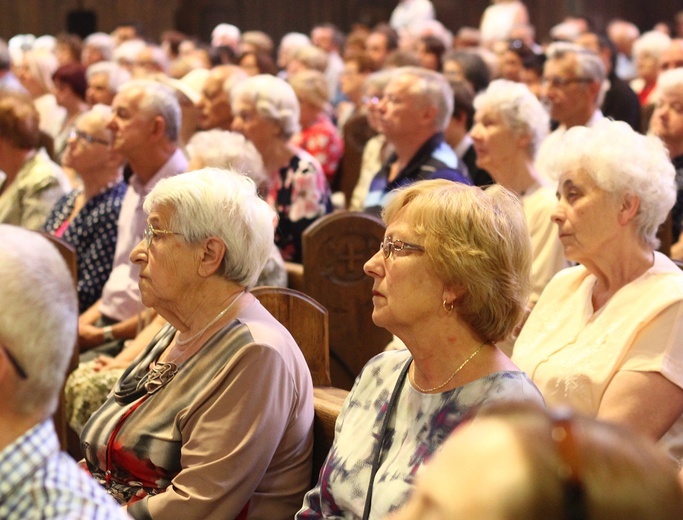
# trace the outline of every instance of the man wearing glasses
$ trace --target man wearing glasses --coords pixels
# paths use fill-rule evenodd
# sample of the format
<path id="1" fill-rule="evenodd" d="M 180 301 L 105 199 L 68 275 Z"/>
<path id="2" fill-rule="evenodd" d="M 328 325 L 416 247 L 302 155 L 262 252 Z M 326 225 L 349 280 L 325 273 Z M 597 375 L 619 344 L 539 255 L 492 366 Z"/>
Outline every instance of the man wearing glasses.
<path id="1" fill-rule="evenodd" d="M 75 518 L 119 519 L 128 518 L 117 503 L 66 454 L 61 452 L 51 417 L 56 408 L 64 377 L 74 344 L 78 312 L 76 295 L 71 277 L 63 260 L 54 247 L 39 234 L 14 226 L 0 225 L 0 266 L 0 306 L 3 310 L 0 318 L 0 408 L 0 518 L 14 520 L 39 517 L 44 519 Z"/>
<path id="2" fill-rule="evenodd" d="M 549 109 L 551 118 L 558 126 L 542 143 L 536 159 L 536 167 L 539 173 L 547 178 L 548 163 L 559 140 L 566 130 L 575 126 L 591 126 L 604 117 L 600 109 L 607 87 L 605 66 L 601 58 L 594 52 L 574 44 L 559 42 L 549 46 L 543 73 L 543 97 Z"/>
<path id="3" fill-rule="evenodd" d="M 102 353 L 115 354 L 119 352 L 124 340 L 135 337 L 140 325 L 147 316 L 140 302 L 137 273 L 129 259 L 130 250 L 142 240 L 146 222 L 146 216 L 142 208 L 144 198 L 160 180 L 186 171 L 188 163 L 177 144 L 180 121 L 180 110 L 178 102 L 173 93 L 159 83 L 139 80 L 129 82 L 122 87 L 113 102 L 113 116 L 109 126 L 113 136 L 112 149 L 123 155 L 134 173 L 131 179 L 121 207 L 118 225 L 118 235 L 112 271 L 103 289 L 102 297 L 79 317 L 79 344 L 82 350 L 89 350 L 95 347 L 102 347 Z"/>

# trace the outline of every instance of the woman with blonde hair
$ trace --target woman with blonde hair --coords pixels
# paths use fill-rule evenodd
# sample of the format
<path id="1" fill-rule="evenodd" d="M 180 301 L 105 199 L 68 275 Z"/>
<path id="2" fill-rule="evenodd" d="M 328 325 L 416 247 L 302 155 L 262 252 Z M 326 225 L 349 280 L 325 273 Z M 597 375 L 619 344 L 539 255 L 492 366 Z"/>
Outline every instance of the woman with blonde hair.
<path id="1" fill-rule="evenodd" d="M 337 172 L 338 166 L 344 151 L 343 142 L 335 126 L 332 122 L 327 112 L 330 99 L 328 84 L 323 73 L 315 70 L 306 70 L 298 73 L 289 80 L 299 102 L 301 131 L 293 136 L 291 141 L 293 145 L 306 151 L 318 160 L 329 183 L 331 184 Z"/>
<path id="2" fill-rule="evenodd" d="M 404 502 L 411 489 L 416 472 L 466 416 L 483 403 L 502 400 L 533 400 L 542 404 L 541 395 L 526 377 L 495 344 L 509 337 L 524 315 L 529 290 L 530 246 L 525 220 L 518 199 L 499 185 L 485 191 L 443 179 L 417 182 L 397 191 L 385 209 L 386 234 L 378 252 L 365 264 L 365 271 L 373 280 L 373 322 L 399 337 L 408 349 L 386 352 L 370 360 L 356 380 L 337 421 L 334 443 L 322 468 L 317 486 L 307 494 L 297 519 L 353 517 L 381 518 Z"/>

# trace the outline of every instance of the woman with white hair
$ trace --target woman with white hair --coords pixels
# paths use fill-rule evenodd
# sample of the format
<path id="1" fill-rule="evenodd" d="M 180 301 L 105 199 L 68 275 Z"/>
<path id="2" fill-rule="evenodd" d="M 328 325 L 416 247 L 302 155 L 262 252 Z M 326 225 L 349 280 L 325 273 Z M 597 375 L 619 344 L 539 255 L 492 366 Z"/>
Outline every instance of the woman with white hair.
<path id="1" fill-rule="evenodd" d="M 533 260 L 531 273 L 532 287 L 530 301 L 532 305 L 537 301 L 544 287 L 559 270 L 566 266 L 562 247 L 551 219 L 557 202 L 554 189 L 550 188 L 537 173 L 533 165 L 536 152 L 549 130 L 549 116 L 539 100 L 524 84 L 506 80 L 495 80 L 485 91 L 474 99 L 475 123 L 470 133 L 477 156 L 477 166 L 489 172 L 494 180 L 517 195 L 522 203 L 532 242 Z"/>
<path id="2" fill-rule="evenodd" d="M 303 355 L 287 330 L 250 294 L 272 246 L 274 211 L 259 197 L 254 182 L 236 172 L 206 169 L 161 180 L 145 199 L 144 208 L 148 216 L 144 239 L 131 251 L 130 260 L 139 267 L 142 304 L 155 309 L 168 323 L 127 369 L 102 407 L 91 418 L 80 436 L 88 471 L 119 501 L 133 518 L 176 518 L 208 520 L 230 518 L 291 518 L 310 483 L 313 409 L 311 377 Z"/>
<path id="3" fill-rule="evenodd" d="M 55 85 L 52 78 L 58 67 L 57 59 L 53 53 L 48 51 L 35 49 L 25 53 L 17 71 L 18 78 L 31 97 L 40 117 L 40 130 L 54 138 L 58 135 L 62 128 L 66 115 L 66 110 L 58 105 L 54 95 Z"/>
<path id="4" fill-rule="evenodd" d="M 301 240 L 303 231 L 316 219 L 331 210 L 328 185 L 319 162 L 307 152 L 293 145 L 289 141 L 300 129 L 299 117 L 300 107 L 295 93 L 291 86 L 281 79 L 270 75 L 256 75 L 238 84 L 232 89 L 231 104 L 234 117 L 231 129 L 242 134 L 252 142 L 261 155 L 269 178 L 267 201 L 276 209 L 279 218 L 275 240 L 285 260 L 301 261 L 302 251 Z"/>
<path id="5" fill-rule="evenodd" d="M 632 52 L 636 70 L 636 78 L 630 82 L 630 86 L 638 95 L 642 107 L 652 102 L 651 96 L 655 88 L 659 71 L 659 56 L 669 47 L 671 40 L 669 36 L 659 31 L 650 31 L 645 33 L 634 42 Z"/>
<path id="6" fill-rule="evenodd" d="M 80 432 L 92 413 L 100 407 L 124 371 L 145 347 L 151 339 L 167 322 L 158 316 L 136 338 L 128 342 L 123 350 L 114 357 L 100 355 L 92 361 L 82 363 L 70 376 L 65 387 L 67 416 L 69 424 L 76 432 Z M 188 172 L 208 167 L 237 171 L 251 178 L 257 187 L 263 186 L 267 179 L 261 158 L 254 146 L 241 135 L 233 132 L 217 130 L 196 133 L 186 146 L 189 157 Z M 274 242 L 270 249 L 267 261 L 256 282 L 256 286 L 276 286 L 285 287 L 287 283 L 287 275 L 284 262 Z"/>
<path id="7" fill-rule="evenodd" d="M 559 142 L 549 171 L 558 179 L 558 203 L 553 217 L 567 258 L 582 265 L 560 271 L 548 284 L 515 343 L 513 361 L 530 375 L 549 405 L 569 404 L 582 413 L 626 425 L 661 443 L 680 464 L 683 451 L 683 272 L 664 255 L 655 251 L 657 230 L 674 204 L 676 193 L 674 169 L 659 138 L 637 134 L 626 123 L 604 120 L 591 127 L 576 127 L 568 130 Z"/>

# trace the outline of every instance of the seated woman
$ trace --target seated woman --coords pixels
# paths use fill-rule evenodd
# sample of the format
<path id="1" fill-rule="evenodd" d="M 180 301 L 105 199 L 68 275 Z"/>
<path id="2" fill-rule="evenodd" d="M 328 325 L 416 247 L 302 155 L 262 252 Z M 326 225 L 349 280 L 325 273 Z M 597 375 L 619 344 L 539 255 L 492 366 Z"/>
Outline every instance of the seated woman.
<path id="1" fill-rule="evenodd" d="M 54 150 L 55 156 L 61 164 L 66 148 L 69 137 L 75 126 L 75 120 L 89 108 L 86 102 L 87 81 L 85 68 L 78 63 L 61 66 L 56 70 L 52 77 L 55 86 L 54 93 L 57 104 L 65 109 L 65 117 L 61 128 L 54 140 Z"/>
<path id="2" fill-rule="evenodd" d="M 331 185 L 335 177 L 344 150 L 342 138 L 326 111 L 329 105 L 330 97 L 328 83 L 323 73 L 315 70 L 303 70 L 288 80 L 297 97 L 300 107 L 300 119 L 301 131 L 292 137 L 291 144 L 311 154 L 320 164 L 328 182 Z"/>
<path id="3" fill-rule="evenodd" d="M 228 518 L 291 518 L 310 483 L 313 411 L 311 378 L 303 355 L 289 333 L 249 293 L 265 262 L 273 240 L 273 210 L 258 197 L 253 181 L 231 171 L 206 169 L 161 180 L 143 202 L 149 221 L 144 240 L 131 252 L 131 261 L 139 266 L 141 301 L 169 322 L 122 375 L 108 399 L 86 424 L 80 439 L 88 470 L 122 504 L 133 518 L 178 518 L 210 520 Z M 215 218 L 228 213 L 229 219 Z"/>
<path id="4" fill-rule="evenodd" d="M 261 155 L 269 178 L 267 200 L 276 210 L 279 218 L 275 236 L 275 241 L 285 260 L 300 262 L 302 254 L 302 232 L 316 219 L 331 211 L 330 190 L 319 162 L 307 152 L 290 144 L 289 140 L 300 128 L 299 119 L 300 107 L 293 89 L 282 79 L 268 75 L 258 75 L 242 81 L 233 88 L 231 95 L 231 104 L 234 117 L 231 129 L 242 134 L 252 142 Z"/>
<path id="5" fill-rule="evenodd" d="M 157 316 L 141 333 L 142 337 L 127 342 L 125 348 L 115 357 L 101 355 L 91 361 L 83 363 L 70 375 L 65 386 L 67 419 L 71 427 L 79 433 L 91 415 L 106 399 L 111 389 L 126 369 L 166 322 L 162 317 Z M 266 179 L 260 156 L 252 144 L 241 135 L 233 132 L 217 130 L 199 132 L 192 137 L 187 147 L 190 161 L 188 171 L 196 170 L 207 167 L 235 170 L 247 174 L 259 187 Z M 276 286 L 285 287 L 287 283 L 286 268 L 278 249 L 273 242 L 267 261 L 256 282 L 256 286 Z"/>
<path id="6" fill-rule="evenodd" d="M 123 181 L 123 157 L 111 149 L 112 133 L 107 127 L 111 118 L 111 109 L 103 105 L 97 105 L 78 119 L 69 139 L 63 159 L 63 166 L 74 169 L 83 182 L 83 188 L 72 191 L 58 200 L 43 227 L 44 231 L 61 238 L 75 247 L 77 253 L 79 312 L 84 312 L 100 298 L 102 289 L 108 278 L 112 267 L 117 238 L 117 223 L 123 198 L 126 191 L 126 185 Z"/>
<path id="7" fill-rule="evenodd" d="M 644 439 L 622 428 L 589 418 L 558 412 L 552 413 L 536 407 L 521 404 L 492 405 L 478 412 L 476 418 L 457 429 L 416 479 L 414 492 L 404 507 L 391 516 L 390 520 L 409 520 L 418 519 L 447 520 L 458 518 L 473 520 L 541 520 L 554 519 L 677 520 L 683 510 L 683 494 L 677 481 L 675 469 L 663 454 Z"/>
<path id="8" fill-rule="evenodd" d="M 683 272 L 665 256 L 654 250 L 658 242 L 655 233 L 673 205 L 676 194 L 674 170 L 663 144 L 656 138 L 637 134 L 626 123 L 604 120 L 592 127 L 577 127 L 569 130 L 554 153 L 553 172 L 559 180 L 559 202 L 553 216 L 567 258 L 582 265 L 561 271 L 548 284 L 515 343 L 513 360 L 530 375 L 550 405 L 568 404 L 585 414 L 627 425 L 664 445 L 672 457 L 680 462 L 683 450 Z"/>
<path id="9" fill-rule="evenodd" d="M 551 218 L 557 203 L 555 190 L 549 187 L 536 172 L 533 163 L 540 144 L 547 135 L 550 124 L 548 115 L 541 103 L 523 84 L 505 80 L 496 80 L 489 85 L 486 91 L 475 98 L 475 123 L 470 133 L 477 156 L 476 166 L 489 172 L 494 180 L 517 195 L 521 200 L 531 238 L 533 259 L 531 272 L 532 290 L 529 303 L 535 304 L 545 286 L 558 271 L 568 265 L 564 257 L 562 246 Z"/>
<path id="10" fill-rule="evenodd" d="M 388 352 L 371 359 L 358 377 L 337 421 L 334 443 L 320 473 L 318 484 L 308 493 L 296 518 L 361 518 L 367 507 L 372 518 L 381 518 L 404 502 L 410 492 L 415 474 L 448 435 L 469 414 L 483 403 L 501 400 L 533 400 L 542 404 L 542 397 L 529 379 L 494 344 L 508 337 L 524 315 L 529 290 L 530 246 L 524 217 L 517 198 L 498 185 L 486 191 L 445 180 L 420 181 L 398 191 L 385 210 L 386 235 L 379 252 L 366 263 L 365 272 L 373 278 L 373 321 L 398 336 L 408 349 Z"/>

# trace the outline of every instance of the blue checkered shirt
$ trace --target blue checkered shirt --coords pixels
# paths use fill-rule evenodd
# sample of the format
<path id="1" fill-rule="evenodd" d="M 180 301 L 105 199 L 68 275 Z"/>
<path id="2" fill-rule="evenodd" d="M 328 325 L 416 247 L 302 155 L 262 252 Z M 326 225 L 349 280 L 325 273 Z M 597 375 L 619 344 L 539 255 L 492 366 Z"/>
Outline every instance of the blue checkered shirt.
<path id="1" fill-rule="evenodd" d="M 60 451 L 58 440 L 51 420 L 47 420 L 32 428 L 0 452 L 0 519 L 7 520 L 50 519 L 104 519 L 130 519 L 120 506 L 107 494 L 105 490 L 84 471 L 66 454 Z"/>

